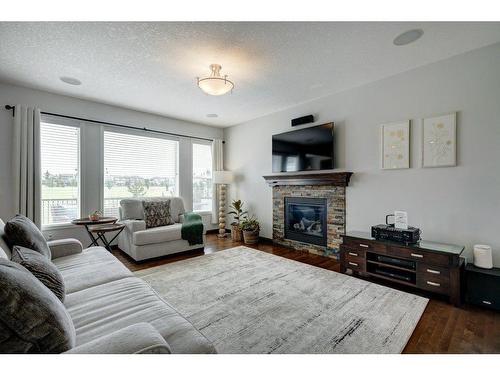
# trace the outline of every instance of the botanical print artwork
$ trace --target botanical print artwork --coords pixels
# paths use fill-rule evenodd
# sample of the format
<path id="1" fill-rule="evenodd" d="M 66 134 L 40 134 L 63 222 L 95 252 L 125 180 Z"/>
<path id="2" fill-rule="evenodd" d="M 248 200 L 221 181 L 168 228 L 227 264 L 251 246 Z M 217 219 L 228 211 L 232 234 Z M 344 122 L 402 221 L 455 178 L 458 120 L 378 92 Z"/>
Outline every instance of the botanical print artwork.
<path id="1" fill-rule="evenodd" d="M 456 166 L 456 113 L 424 119 L 423 124 L 423 167 Z"/>
<path id="2" fill-rule="evenodd" d="M 409 168 L 409 143 L 410 129 L 409 120 L 400 123 L 386 124 L 381 126 L 382 142 L 382 169 L 394 169 Z"/>

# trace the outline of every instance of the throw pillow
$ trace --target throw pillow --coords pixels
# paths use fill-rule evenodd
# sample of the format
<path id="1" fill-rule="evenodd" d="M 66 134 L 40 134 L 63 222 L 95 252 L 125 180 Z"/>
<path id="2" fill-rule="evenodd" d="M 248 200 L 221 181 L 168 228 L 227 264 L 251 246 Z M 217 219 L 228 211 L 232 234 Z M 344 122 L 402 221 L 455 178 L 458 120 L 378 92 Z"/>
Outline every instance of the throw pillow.
<path id="1" fill-rule="evenodd" d="M 0 258 L 0 353 L 61 353 L 74 347 L 76 336 L 74 325 L 66 309 L 59 299 L 34 276 L 20 264 Z"/>
<path id="2" fill-rule="evenodd" d="M 31 220 L 24 216 L 18 214 L 6 223 L 4 229 L 7 240 L 11 248 L 16 245 L 28 248 L 36 251 L 44 255 L 47 259 L 51 259 L 51 252 L 46 240 L 41 232 Z"/>
<path id="3" fill-rule="evenodd" d="M 14 246 L 11 260 L 20 264 L 33 274 L 44 285 L 53 292 L 60 301 L 64 303 L 65 295 L 65 288 L 63 278 L 57 267 L 43 255 L 33 250 L 18 246 Z"/>
<path id="4" fill-rule="evenodd" d="M 165 201 L 143 201 L 142 203 L 144 211 L 144 219 L 146 224 L 146 228 L 150 228 L 162 226 L 170 225 L 175 223 L 171 217 L 170 210 L 170 200 Z"/>

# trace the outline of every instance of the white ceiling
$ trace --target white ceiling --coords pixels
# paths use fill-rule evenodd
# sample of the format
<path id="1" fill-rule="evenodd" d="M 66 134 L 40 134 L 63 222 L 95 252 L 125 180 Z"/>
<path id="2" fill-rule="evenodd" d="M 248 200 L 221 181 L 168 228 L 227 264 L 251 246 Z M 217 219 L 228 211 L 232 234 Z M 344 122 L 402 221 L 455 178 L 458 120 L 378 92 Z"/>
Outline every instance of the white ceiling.
<path id="1" fill-rule="evenodd" d="M 1 22 L 0 27 L 0 80 L 71 96 L 93 100 L 181 119 L 218 126 L 229 126 L 268 114 L 316 98 L 358 86 L 500 41 L 500 23 L 355 23 L 325 22 L 299 23 L 225 22 L 85 23 L 15 23 Z M 196 87 L 196 77 L 208 75 L 210 63 L 221 63 L 223 70 L 235 84 L 234 93 L 219 97 L 208 96 Z M 422 28 L 425 33 L 421 39 L 407 46 L 397 47 L 392 44 L 394 37 L 411 28 Z M 61 76 L 75 77 L 84 83 L 80 86 L 71 86 L 60 81 Z M 217 113 L 219 118 L 206 118 L 208 113 Z"/>

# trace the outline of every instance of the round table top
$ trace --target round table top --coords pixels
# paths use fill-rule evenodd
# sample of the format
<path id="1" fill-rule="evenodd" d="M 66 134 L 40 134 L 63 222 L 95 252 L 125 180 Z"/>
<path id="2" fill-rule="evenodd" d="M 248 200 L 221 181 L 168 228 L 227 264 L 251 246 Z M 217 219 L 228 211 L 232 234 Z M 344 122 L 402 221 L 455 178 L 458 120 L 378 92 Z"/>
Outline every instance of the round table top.
<path id="1" fill-rule="evenodd" d="M 72 220 L 72 224 L 77 225 L 91 225 L 102 224 L 115 223 L 118 219 L 115 217 L 101 217 L 97 220 L 92 220 L 87 217 L 85 218 L 86 217 Z"/>
<path id="2" fill-rule="evenodd" d="M 107 224 L 103 224 L 93 225 L 88 227 L 88 231 L 94 233 L 102 233 L 116 231 L 121 229 L 125 227 L 125 225 L 120 223 L 111 223 Z"/>

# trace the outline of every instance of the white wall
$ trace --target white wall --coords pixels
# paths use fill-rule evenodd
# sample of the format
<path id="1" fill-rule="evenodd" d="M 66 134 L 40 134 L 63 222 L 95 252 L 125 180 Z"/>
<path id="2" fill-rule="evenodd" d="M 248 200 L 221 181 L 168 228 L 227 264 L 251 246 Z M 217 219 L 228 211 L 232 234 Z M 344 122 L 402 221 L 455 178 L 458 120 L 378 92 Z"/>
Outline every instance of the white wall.
<path id="1" fill-rule="evenodd" d="M 0 83 L 0 217 L 6 220 L 14 215 L 13 194 L 11 181 L 12 169 L 11 149 L 12 135 L 12 112 L 4 109 L 5 104 L 20 104 L 36 106 L 45 111 L 90 119 L 143 127 L 191 136 L 211 138 L 220 138 L 224 135 L 222 129 L 178 120 L 127 109 L 50 93 L 13 85 Z M 100 207 L 100 126 L 90 125 L 82 128 L 82 136 L 85 149 L 82 162 L 85 167 L 82 172 L 86 188 L 82 195 L 84 215 Z M 89 243 L 86 235 L 81 228 L 70 228 L 43 232 L 46 236 L 54 238 L 74 237 L 84 240 L 84 244 Z M 184 144 L 190 140 L 180 139 L 180 158 L 191 145 Z M 181 170 L 180 175 L 180 186 L 186 185 L 187 175 L 191 171 Z M 191 202 L 192 195 L 186 198 Z M 190 163 L 190 159 L 185 163 Z"/>
<path id="2" fill-rule="evenodd" d="M 317 124 L 333 121 L 336 127 L 336 167 L 355 172 L 347 189 L 347 229 L 368 231 L 371 225 L 384 222 L 385 215 L 399 208 L 408 211 L 410 225 L 421 227 L 424 239 L 465 245 L 469 248 L 476 243 L 490 244 L 496 249 L 495 264 L 500 267 L 500 43 L 348 91 L 322 98 L 236 126 L 225 129 L 226 168 L 234 171 L 239 182 L 232 186 L 231 197 L 242 198 L 262 223 L 262 236 L 272 237 L 272 211 L 271 190 L 261 176 L 271 173 L 271 135 L 290 130 L 290 119 L 313 113 Z M 453 111 L 458 111 L 458 166 L 446 168 L 421 168 L 421 118 Z M 380 170 L 379 124 L 405 119 L 412 119 L 411 168 L 404 170 Z"/>

